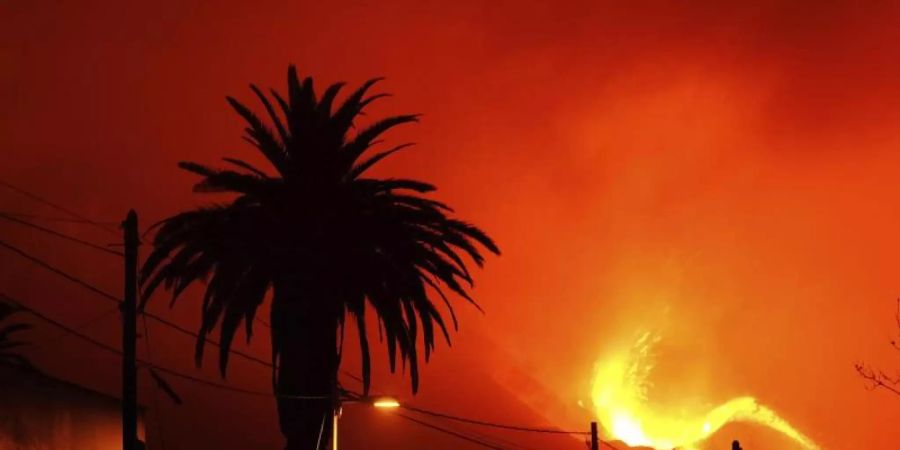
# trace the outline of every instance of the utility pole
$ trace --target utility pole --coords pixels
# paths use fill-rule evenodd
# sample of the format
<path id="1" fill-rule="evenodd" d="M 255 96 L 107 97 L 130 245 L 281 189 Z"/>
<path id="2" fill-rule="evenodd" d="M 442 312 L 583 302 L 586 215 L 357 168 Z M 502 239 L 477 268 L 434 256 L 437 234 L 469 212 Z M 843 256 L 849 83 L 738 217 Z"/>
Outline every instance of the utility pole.
<path id="1" fill-rule="evenodd" d="M 137 388 L 136 355 L 137 295 L 137 258 L 139 242 L 138 231 L 138 219 L 135 211 L 131 209 L 122 225 L 124 237 L 125 268 L 124 299 L 122 306 L 123 329 L 122 392 L 122 426 L 123 450 L 138 450 L 137 423 Z"/>
<path id="2" fill-rule="evenodd" d="M 594 420 L 591 424 L 591 450 L 599 450 L 599 446 L 598 425 Z"/>

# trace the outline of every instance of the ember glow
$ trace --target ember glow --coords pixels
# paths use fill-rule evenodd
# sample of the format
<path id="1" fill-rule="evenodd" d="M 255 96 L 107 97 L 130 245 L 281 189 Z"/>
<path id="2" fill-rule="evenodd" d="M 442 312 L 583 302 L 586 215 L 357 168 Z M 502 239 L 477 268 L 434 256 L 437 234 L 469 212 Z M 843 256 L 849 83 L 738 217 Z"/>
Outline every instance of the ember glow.
<path id="1" fill-rule="evenodd" d="M 783 434 L 808 450 L 821 449 L 818 445 L 799 431 L 772 409 L 761 404 L 753 397 L 745 396 L 732 399 L 717 406 L 701 408 L 696 405 L 680 404 L 659 405 L 649 400 L 648 391 L 651 386 L 650 376 L 655 365 L 654 347 L 661 339 L 661 335 L 645 331 L 631 346 L 612 353 L 598 362 L 593 382 L 592 397 L 597 417 L 605 429 L 613 438 L 624 442 L 631 446 L 643 446 L 661 450 L 677 448 L 689 450 L 701 448 L 702 442 L 729 422 L 749 422 L 768 427 Z"/>

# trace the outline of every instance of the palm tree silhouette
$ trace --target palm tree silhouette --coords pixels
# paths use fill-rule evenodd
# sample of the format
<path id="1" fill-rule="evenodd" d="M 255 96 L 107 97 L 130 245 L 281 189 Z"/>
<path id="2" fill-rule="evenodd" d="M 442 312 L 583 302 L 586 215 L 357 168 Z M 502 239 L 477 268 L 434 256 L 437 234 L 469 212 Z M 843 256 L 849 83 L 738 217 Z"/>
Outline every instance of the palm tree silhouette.
<path id="1" fill-rule="evenodd" d="M 8 323 L 4 325 L 13 314 L 21 311 L 21 309 L 10 304 L 0 301 L 0 363 L 8 364 L 28 368 L 32 367 L 29 361 L 22 355 L 13 350 L 25 344 L 24 342 L 13 340 L 13 335 L 17 333 L 31 328 L 31 325 L 20 323 Z"/>
<path id="2" fill-rule="evenodd" d="M 218 325 L 220 337 L 219 369 L 225 377 L 233 337 L 243 323 L 249 341 L 258 308 L 271 292 L 271 327 L 273 376 L 281 429 L 289 450 L 325 448 L 331 435 L 331 415 L 341 402 L 337 380 L 346 312 L 358 328 L 365 393 L 370 385 L 370 359 L 365 316 L 368 304 L 377 317 L 379 331 L 387 345 L 390 367 L 394 372 L 398 358 L 408 368 L 414 394 L 418 387 L 418 345 L 422 344 L 426 363 L 434 348 L 436 330 L 449 342 L 448 326 L 432 299 L 439 297 L 448 307 L 455 330 L 457 321 L 445 289 L 477 306 L 466 291 L 473 283 L 464 256 L 480 267 L 483 262 L 481 247 L 499 255 L 499 249 L 485 233 L 469 223 L 449 217 L 450 207 L 422 195 L 435 190 L 429 183 L 406 179 L 377 179 L 363 176 L 369 168 L 409 143 L 362 158 L 383 133 L 398 125 L 417 121 L 416 114 L 387 117 L 355 132 L 354 122 L 368 104 L 386 94 L 366 95 L 378 79 L 369 80 L 332 109 L 343 83 L 332 84 L 317 98 L 311 77 L 300 80 L 294 67 L 289 67 L 287 98 L 272 90 L 272 100 L 253 84 L 251 88 L 265 109 L 274 131 L 248 108 L 229 96 L 228 102 L 247 123 L 246 139 L 266 158 L 274 174 L 239 159 L 224 158 L 231 171 L 183 161 L 179 166 L 202 177 L 194 191 L 236 194 L 231 203 L 193 209 L 168 218 L 155 225 L 154 246 L 141 271 L 143 302 L 161 285 L 173 292 L 173 302 L 193 281 L 206 281 L 195 359 L 200 365 L 206 336 Z"/>

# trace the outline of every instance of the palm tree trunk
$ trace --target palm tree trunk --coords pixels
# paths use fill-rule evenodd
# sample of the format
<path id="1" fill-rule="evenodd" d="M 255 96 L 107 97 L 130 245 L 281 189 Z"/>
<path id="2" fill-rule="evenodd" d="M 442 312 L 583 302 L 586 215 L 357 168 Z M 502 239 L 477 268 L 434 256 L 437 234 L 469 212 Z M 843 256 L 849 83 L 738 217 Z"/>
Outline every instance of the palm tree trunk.
<path id="1" fill-rule="evenodd" d="M 336 299 L 331 299 L 326 296 L 310 295 L 323 290 L 300 289 L 296 282 L 275 284 L 271 319 L 273 343 L 278 345 L 280 352 L 274 380 L 281 431 L 286 440 L 285 450 L 326 450 L 332 435 L 332 417 L 338 404 L 337 373 L 338 368 L 337 339 L 338 317 L 335 310 Z M 327 398 L 304 398 L 302 397 L 323 397 Z"/>

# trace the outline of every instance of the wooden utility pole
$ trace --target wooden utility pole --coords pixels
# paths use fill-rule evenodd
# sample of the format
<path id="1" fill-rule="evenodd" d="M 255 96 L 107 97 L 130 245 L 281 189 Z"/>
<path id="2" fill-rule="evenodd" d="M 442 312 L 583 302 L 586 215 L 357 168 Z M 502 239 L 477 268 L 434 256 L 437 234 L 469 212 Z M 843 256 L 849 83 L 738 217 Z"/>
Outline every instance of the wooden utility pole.
<path id="1" fill-rule="evenodd" d="M 138 450 L 137 421 L 137 384 L 136 361 L 137 291 L 137 258 L 139 244 L 138 229 L 138 219 L 135 211 L 131 210 L 122 224 L 124 239 L 125 269 L 124 295 L 122 307 L 123 329 L 122 394 L 122 426 L 123 450 Z"/>
<path id="2" fill-rule="evenodd" d="M 599 444 L 598 425 L 596 421 L 592 421 L 591 424 L 591 450 L 599 450 Z"/>

